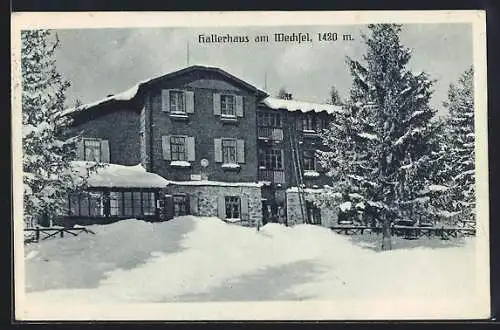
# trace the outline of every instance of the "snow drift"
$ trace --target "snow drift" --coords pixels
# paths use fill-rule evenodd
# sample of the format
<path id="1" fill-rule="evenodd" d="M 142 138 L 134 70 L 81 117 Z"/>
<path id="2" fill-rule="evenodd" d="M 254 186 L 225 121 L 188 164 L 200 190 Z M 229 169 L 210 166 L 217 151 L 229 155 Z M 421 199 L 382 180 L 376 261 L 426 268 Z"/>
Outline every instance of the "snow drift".
<path id="1" fill-rule="evenodd" d="M 326 228 L 309 225 L 286 227 L 276 224 L 268 224 L 258 230 L 225 223 L 220 219 L 185 216 L 162 223 L 150 223 L 134 220 L 125 220 L 114 224 L 90 226 L 96 234 L 61 239 L 28 246 L 26 250 L 27 299 L 33 303 L 54 302 L 169 302 L 222 300 L 283 299 L 287 300 L 355 298 L 372 297 L 382 298 L 401 297 L 433 298 L 443 296 L 466 297 L 474 292 L 474 247 L 474 239 L 469 239 L 453 247 L 404 249 L 382 253 L 354 244 L 349 237 L 338 235 Z"/>

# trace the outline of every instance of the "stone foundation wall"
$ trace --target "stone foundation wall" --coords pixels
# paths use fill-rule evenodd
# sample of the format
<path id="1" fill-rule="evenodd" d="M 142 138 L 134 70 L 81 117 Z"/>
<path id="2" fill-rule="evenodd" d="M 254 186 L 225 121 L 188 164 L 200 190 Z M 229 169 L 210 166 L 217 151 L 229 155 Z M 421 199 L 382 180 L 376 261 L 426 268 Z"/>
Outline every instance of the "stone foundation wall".
<path id="1" fill-rule="evenodd" d="M 252 227 L 257 225 L 257 222 L 262 220 L 261 187 L 244 187 L 212 186 L 170 185 L 167 189 L 170 194 L 184 193 L 188 195 L 191 203 L 196 204 L 190 209 L 192 215 L 218 217 L 218 200 L 219 196 L 239 196 L 248 200 L 248 219 L 242 220 L 239 224 Z"/>
<path id="2" fill-rule="evenodd" d="M 288 225 L 300 224 L 304 223 L 302 216 L 299 198 L 299 194 L 296 192 L 289 192 L 288 190 L 286 194 L 287 198 L 287 209 Z M 336 211 L 326 207 L 320 207 L 321 213 L 321 225 L 325 227 L 329 227 L 333 225 L 337 222 L 337 213 Z M 305 219 L 307 215 L 303 198 L 303 203 L 302 205 Z M 308 199 L 311 193 L 304 193 L 305 199 Z"/>

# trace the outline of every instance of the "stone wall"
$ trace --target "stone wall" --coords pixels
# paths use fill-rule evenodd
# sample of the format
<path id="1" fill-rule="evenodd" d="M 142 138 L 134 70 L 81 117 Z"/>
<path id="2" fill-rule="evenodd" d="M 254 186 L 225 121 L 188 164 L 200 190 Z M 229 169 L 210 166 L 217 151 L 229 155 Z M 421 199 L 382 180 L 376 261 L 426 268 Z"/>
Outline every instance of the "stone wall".
<path id="1" fill-rule="evenodd" d="M 167 188 L 168 193 L 173 194 L 188 194 L 190 201 L 190 213 L 194 215 L 205 216 L 218 217 L 218 200 L 219 196 L 239 196 L 248 200 L 248 219 L 243 219 L 239 224 L 252 227 L 257 225 L 257 222 L 262 220 L 261 187 L 234 187 L 230 186 L 188 185 L 175 185 L 169 185 Z"/>
<path id="2" fill-rule="evenodd" d="M 299 198 L 299 194 L 297 192 L 293 192 L 287 191 L 286 195 L 287 197 L 287 209 L 288 225 L 292 225 L 305 223 L 302 216 Z M 320 207 L 321 213 L 321 225 L 325 227 L 329 227 L 337 223 L 337 213 L 335 210 L 325 207 Z M 310 199 L 312 192 L 306 193 L 308 192 L 304 193 L 306 199 Z M 303 203 L 304 219 L 306 216 L 305 206 Z"/>

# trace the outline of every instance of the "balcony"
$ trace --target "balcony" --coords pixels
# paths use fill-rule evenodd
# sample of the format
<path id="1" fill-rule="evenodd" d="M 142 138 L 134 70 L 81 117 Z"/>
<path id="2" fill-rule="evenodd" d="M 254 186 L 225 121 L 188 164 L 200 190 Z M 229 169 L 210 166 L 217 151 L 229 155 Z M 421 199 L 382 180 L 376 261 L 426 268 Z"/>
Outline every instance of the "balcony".
<path id="1" fill-rule="evenodd" d="M 282 141 L 283 139 L 283 130 L 282 128 L 268 127 L 258 127 L 258 138 L 264 140 L 278 141 Z"/>
<path id="2" fill-rule="evenodd" d="M 278 170 L 262 169 L 263 168 L 259 169 L 259 180 L 262 181 L 266 181 L 270 182 L 274 184 L 284 184 L 285 182 L 285 175 L 284 170 Z"/>

